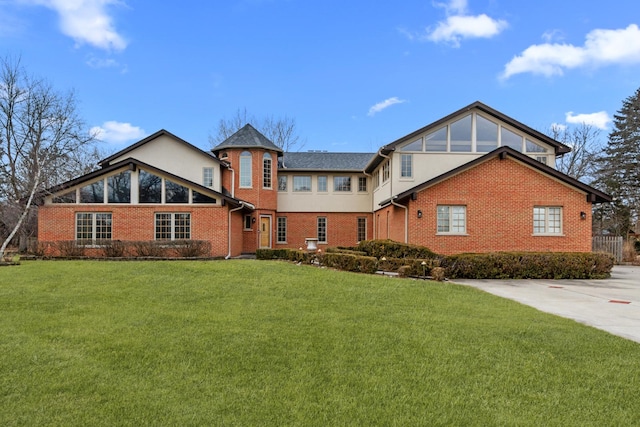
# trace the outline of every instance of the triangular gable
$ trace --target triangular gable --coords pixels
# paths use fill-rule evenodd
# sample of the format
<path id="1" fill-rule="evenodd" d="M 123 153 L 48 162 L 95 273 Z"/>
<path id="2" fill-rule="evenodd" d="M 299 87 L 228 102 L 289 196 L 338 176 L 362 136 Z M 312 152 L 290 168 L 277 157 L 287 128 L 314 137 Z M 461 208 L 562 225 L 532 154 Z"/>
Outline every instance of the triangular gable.
<path id="1" fill-rule="evenodd" d="M 221 163 L 218 159 L 209 152 L 202 150 L 186 141 L 163 129 L 161 129 L 153 134 L 129 146 L 102 160 L 98 164 L 102 167 L 108 167 L 115 159 L 121 158 L 135 150 L 157 139 L 162 136 L 166 136 L 174 140 L 182 145 L 203 155 L 210 159 L 212 159 L 219 163 Z"/>
<path id="2" fill-rule="evenodd" d="M 560 181 L 569 186 L 586 193 L 588 202 L 595 203 L 611 202 L 611 196 L 577 180 L 542 163 L 535 160 L 530 157 L 511 148 L 506 147 L 500 147 L 480 157 L 462 165 L 436 177 L 422 183 L 397 195 L 393 200 L 399 202 L 407 199 L 413 196 L 413 194 L 421 191 L 466 171 L 487 161 L 496 158 L 505 159 L 509 157 L 521 162 L 543 174 L 547 175 Z M 391 203 L 391 198 L 380 203 L 380 205 L 385 205 Z"/>
<path id="3" fill-rule="evenodd" d="M 46 192 L 55 196 L 58 193 L 62 193 L 68 189 L 100 178 L 120 169 L 127 170 L 143 169 L 152 173 L 165 176 L 171 180 L 182 185 L 190 187 L 203 194 L 219 198 L 229 203 L 235 207 L 243 206 L 253 208 L 251 204 L 229 196 L 197 183 L 183 178 L 171 173 L 145 163 L 133 158 L 128 158 L 119 162 L 107 166 L 77 178 L 47 189 Z"/>

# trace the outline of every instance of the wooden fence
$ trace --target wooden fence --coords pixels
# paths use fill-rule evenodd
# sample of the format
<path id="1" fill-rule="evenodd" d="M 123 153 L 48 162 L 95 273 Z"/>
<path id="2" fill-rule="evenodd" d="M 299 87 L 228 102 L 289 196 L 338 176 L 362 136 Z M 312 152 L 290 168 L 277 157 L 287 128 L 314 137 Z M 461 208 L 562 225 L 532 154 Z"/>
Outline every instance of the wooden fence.
<path id="1" fill-rule="evenodd" d="M 623 236 L 594 236 L 592 239 L 592 252 L 606 252 L 611 254 L 614 256 L 616 263 L 620 263 L 623 258 Z"/>

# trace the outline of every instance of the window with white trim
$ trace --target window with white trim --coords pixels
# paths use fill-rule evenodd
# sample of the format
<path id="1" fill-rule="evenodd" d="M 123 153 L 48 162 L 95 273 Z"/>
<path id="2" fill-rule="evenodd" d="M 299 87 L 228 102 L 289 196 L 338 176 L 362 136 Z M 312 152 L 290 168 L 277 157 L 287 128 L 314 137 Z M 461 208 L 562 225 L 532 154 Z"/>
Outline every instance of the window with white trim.
<path id="1" fill-rule="evenodd" d="M 213 170 L 215 170 L 211 167 L 204 167 L 203 170 L 203 186 L 208 187 L 213 187 Z"/>
<path id="2" fill-rule="evenodd" d="M 190 239 L 190 220 L 191 218 L 190 213 L 155 213 L 155 240 L 183 240 Z"/>
<path id="3" fill-rule="evenodd" d="M 287 175 L 279 175 L 278 178 L 278 191 L 286 192 L 287 190 L 287 183 L 288 179 Z"/>
<path id="4" fill-rule="evenodd" d="M 562 234 L 562 207 L 537 206 L 533 208 L 533 234 L 538 235 L 557 235 Z"/>
<path id="5" fill-rule="evenodd" d="M 268 189 L 272 189 L 272 161 L 270 153 L 264 153 L 263 160 L 263 188 Z"/>
<path id="6" fill-rule="evenodd" d="M 343 176 L 336 176 L 333 178 L 334 184 L 334 192 L 351 192 L 351 177 Z"/>
<path id="7" fill-rule="evenodd" d="M 240 177 L 240 181 L 239 185 L 243 188 L 252 188 L 252 157 L 251 152 L 245 151 L 240 154 L 240 169 L 239 173 Z"/>
<path id="8" fill-rule="evenodd" d="M 317 217 L 317 233 L 318 243 L 327 243 L 327 218 L 325 217 Z"/>
<path id="9" fill-rule="evenodd" d="M 388 160 L 383 164 L 382 169 L 382 181 L 383 183 L 389 180 L 390 176 L 390 163 Z"/>
<path id="10" fill-rule="evenodd" d="M 412 165 L 413 155 L 411 154 L 401 154 L 401 178 L 411 178 L 413 177 L 412 172 Z"/>
<path id="11" fill-rule="evenodd" d="M 311 190 L 311 176 L 293 176 L 293 191 L 296 192 L 310 192 Z"/>
<path id="12" fill-rule="evenodd" d="M 317 181 L 318 188 L 317 191 L 320 192 L 327 192 L 327 180 L 328 182 L 327 176 L 318 176 Z"/>
<path id="13" fill-rule="evenodd" d="M 439 205 L 437 208 L 437 234 L 466 234 L 466 206 L 449 206 Z"/>
<path id="14" fill-rule="evenodd" d="M 96 240 L 112 240 L 112 213 L 93 213 L 76 213 L 76 240 L 83 241 L 91 241 L 95 243 Z"/>
<path id="15" fill-rule="evenodd" d="M 357 242 L 360 242 L 366 240 L 367 223 L 366 218 L 367 217 L 358 217 L 357 220 Z"/>
<path id="16" fill-rule="evenodd" d="M 277 243 L 286 243 L 287 241 L 287 218 L 285 217 L 277 217 Z"/>
<path id="17" fill-rule="evenodd" d="M 244 226 L 244 230 L 251 230 L 252 228 L 252 217 L 249 213 L 248 215 L 245 215 L 243 219 Z"/>
<path id="18" fill-rule="evenodd" d="M 358 191 L 361 192 L 367 192 L 367 177 L 358 177 Z"/>

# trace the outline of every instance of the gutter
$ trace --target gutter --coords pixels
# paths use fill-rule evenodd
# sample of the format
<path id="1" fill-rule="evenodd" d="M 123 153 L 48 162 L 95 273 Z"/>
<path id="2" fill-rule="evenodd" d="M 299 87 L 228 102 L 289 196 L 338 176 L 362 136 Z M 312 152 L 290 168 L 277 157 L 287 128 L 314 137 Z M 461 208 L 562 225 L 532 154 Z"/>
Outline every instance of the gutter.
<path id="1" fill-rule="evenodd" d="M 401 208 L 405 210 L 404 232 L 405 236 L 404 237 L 404 243 L 408 243 L 408 207 L 395 202 L 397 196 L 393 196 L 392 186 L 393 178 L 392 161 L 390 157 L 382 153 L 382 149 L 379 149 L 378 155 L 389 160 L 389 172 L 390 178 L 389 182 L 390 196 L 391 194 L 390 203 L 393 205 Z"/>

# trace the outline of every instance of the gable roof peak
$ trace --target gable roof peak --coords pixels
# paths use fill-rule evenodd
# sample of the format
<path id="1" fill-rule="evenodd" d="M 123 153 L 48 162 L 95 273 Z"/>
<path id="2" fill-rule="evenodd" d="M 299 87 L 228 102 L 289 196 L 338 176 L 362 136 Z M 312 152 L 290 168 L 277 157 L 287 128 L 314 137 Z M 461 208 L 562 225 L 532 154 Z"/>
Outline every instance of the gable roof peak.
<path id="1" fill-rule="evenodd" d="M 228 148 L 261 148 L 282 153 L 284 153 L 282 149 L 276 145 L 264 135 L 252 126 L 252 125 L 248 123 L 241 128 L 229 137 L 212 149 L 212 152 L 216 154 L 223 149 Z"/>

